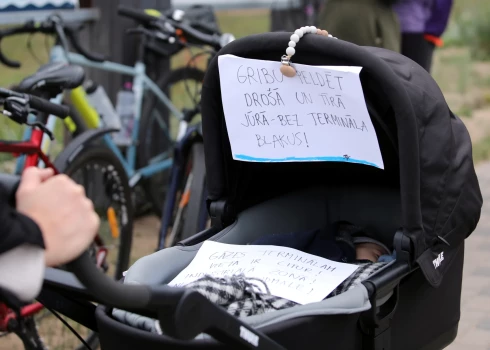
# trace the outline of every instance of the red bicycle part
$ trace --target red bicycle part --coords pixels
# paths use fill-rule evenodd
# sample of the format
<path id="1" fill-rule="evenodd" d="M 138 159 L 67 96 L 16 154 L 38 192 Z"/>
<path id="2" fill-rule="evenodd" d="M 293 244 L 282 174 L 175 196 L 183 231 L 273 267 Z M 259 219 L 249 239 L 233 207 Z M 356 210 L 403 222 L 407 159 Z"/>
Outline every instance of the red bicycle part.
<path id="1" fill-rule="evenodd" d="M 9 324 L 10 320 L 14 320 L 18 318 L 15 312 L 14 312 L 5 305 L 0 303 L 0 331 L 5 332 L 9 332 Z M 27 317 L 32 316 L 40 311 L 45 307 L 40 303 L 35 301 L 35 303 L 27 305 L 21 308 L 20 317 Z"/>
<path id="2" fill-rule="evenodd" d="M 40 141 L 38 144 L 36 139 L 32 140 L 19 142 L 10 142 L 0 141 L 0 153 L 25 154 L 26 156 L 26 160 L 24 168 L 25 169 L 30 166 L 37 166 L 39 159 L 40 159 L 45 163 L 46 167 L 52 168 L 56 174 L 60 174 L 59 173 L 50 160 L 40 149 Z M 34 130 L 33 135 L 34 137 Z"/>
<path id="3" fill-rule="evenodd" d="M 34 128 L 31 133 L 31 137 L 29 141 L 0 141 L 0 153 L 10 153 L 17 157 L 21 155 L 26 155 L 26 160 L 24 166 L 24 170 L 29 167 L 38 165 L 39 160 L 42 160 L 47 168 L 52 168 L 55 174 L 59 174 L 59 172 L 47 156 L 43 152 L 41 148 L 44 133 L 41 129 Z M 9 324 L 15 324 L 10 320 L 17 320 L 17 314 L 3 303 L 0 303 L 0 332 L 10 332 L 9 328 Z M 98 267 L 103 267 L 109 251 L 104 247 L 104 243 L 98 234 L 94 240 L 98 248 L 96 255 Z M 35 302 L 21 308 L 20 313 L 20 318 L 32 316 L 42 310 L 44 307 L 40 302 Z"/>

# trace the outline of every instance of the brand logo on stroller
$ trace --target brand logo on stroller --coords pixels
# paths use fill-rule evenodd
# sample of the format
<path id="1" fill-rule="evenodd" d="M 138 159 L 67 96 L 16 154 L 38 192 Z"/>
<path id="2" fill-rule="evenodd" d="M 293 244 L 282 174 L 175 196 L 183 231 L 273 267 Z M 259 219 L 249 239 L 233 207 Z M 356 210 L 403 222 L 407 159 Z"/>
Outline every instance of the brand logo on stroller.
<path id="1" fill-rule="evenodd" d="M 437 258 L 433 260 L 433 264 L 436 270 L 439 267 L 444 259 L 444 252 L 441 252 L 437 257 Z"/>
<path id="2" fill-rule="evenodd" d="M 244 327 L 242 326 L 240 326 L 240 337 L 249 343 L 257 347 L 259 342 L 259 337 L 255 334 Z"/>

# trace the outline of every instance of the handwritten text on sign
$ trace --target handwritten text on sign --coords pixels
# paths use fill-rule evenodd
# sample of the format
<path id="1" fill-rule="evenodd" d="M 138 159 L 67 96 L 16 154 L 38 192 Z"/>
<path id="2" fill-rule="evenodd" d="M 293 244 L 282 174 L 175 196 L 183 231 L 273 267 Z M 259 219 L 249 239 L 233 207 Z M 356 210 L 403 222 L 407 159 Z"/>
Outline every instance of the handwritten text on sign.
<path id="1" fill-rule="evenodd" d="M 290 248 L 265 245 L 232 245 L 209 241 L 205 241 L 193 260 L 169 285 L 174 286 L 182 286 L 201 278 L 206 274 L 216 277 L 222 277 L 243 274 L 247 277 L 261 278 L 268 286 L 272 295 L 282 297 L 303 304 L 320 301 L 324 298 L 357 269 L 356 265 L 335 262 Z"/>
<path id="2" fill-rule="evenodd" d="M 222 101 L 229 138 L 234 159 L 245 161 L 262 162 L 319 161 L 346 161 L 370 165 L 383 169 L 384 167 L 378 141 L 366 105 L 359 76 L 362 67 L 326 66 L 322 67 L 293 64 L 298 73 L 292 78 L 284 77 L 280 71 L 281 62 L 246 59 L 231 55 L 221 55 L 219 59 L 219 66 Z"/>

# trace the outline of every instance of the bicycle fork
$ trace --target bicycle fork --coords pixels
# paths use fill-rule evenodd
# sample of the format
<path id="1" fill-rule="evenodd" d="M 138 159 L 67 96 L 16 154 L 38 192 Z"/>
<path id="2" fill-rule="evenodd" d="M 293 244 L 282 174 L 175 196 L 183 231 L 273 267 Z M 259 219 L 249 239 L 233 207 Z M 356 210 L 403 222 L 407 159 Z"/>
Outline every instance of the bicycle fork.
<path id="1" fill-rule="evenodd" d="M 16 334 L 23 343 L 26 350 L 48 350 L 40 338 L 39 338 L 36 325 L 32 317 L 43 309 L 43 305 L 38 302 L 30 304 L 21 308 L 19 314 L 10 309 L 4 304 L 0 304 L 0 331 L 2 331 Z"/>

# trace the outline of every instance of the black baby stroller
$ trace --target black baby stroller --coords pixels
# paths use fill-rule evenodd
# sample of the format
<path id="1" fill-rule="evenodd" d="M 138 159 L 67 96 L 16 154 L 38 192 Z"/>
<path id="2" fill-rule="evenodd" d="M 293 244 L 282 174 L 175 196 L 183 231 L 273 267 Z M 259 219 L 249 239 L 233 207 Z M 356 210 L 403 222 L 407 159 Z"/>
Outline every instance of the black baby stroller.
<path id="1" fill-rule="evenodd" d="M 214 59 L 207 72 L 202 95 L 202 116 L 208 188 L 208 207 L 213 223 L 212 228 L 183 241 L 177 246 L 163 250 L 141 259 L 132 266 L 125 277 L 127 287 L 138 284 L 154 286 L 156 292 L 137 295 L 123 294 L 105 299 L 121 307 L 123 299 L 139 300 L 137 304 L 122 305 L 133 311 L 159 318 L 163 334 L 155 334 L 128 326 L 114 319 L 111 307 L 98 306 L 97 317 L 102 349 L 236 348 L 241 345 L 266 349 L 278 344 L 287 349 L 441 349 L 453 341 L 458 331 L 465 240 L 478 224 L 482 199 L 473 163 L 470 138 L 464 124 L 450 111 L 438 86 L 425 70 L 401 55 L 382 49 L 361 47 L 333 38 L 307 35 L 298 44 L 294 62 L 311 65 L 350 65 L 363 67 L 360 77 L 371 118 L 377 134 L 385 166 L 384 170 L 346 162 L 274 163 L 239 162 L 232 159 L 221 100 L 218 60 Z M 261 235 L 303 230 L 322 226 L 334 220 L 344 220 L 368 227 L 378 234 L 377 239 L 396 251 L 396 260 L 352 290 L 320 302 L 241 319 L 241 323 L 194 292 L 163 287 L 189 264 L 204 240 L 245 245 Z M 231 54 L 245 58 L 278 61 L 289 40 L 290 33 L 268 33 L 244 38 L 227 45 L 218 55 Z M 195 337 L 203 332 L 213 337 Z"/>

